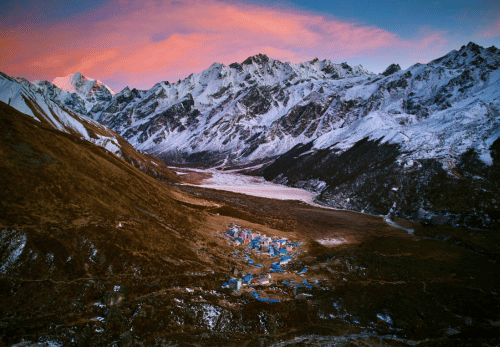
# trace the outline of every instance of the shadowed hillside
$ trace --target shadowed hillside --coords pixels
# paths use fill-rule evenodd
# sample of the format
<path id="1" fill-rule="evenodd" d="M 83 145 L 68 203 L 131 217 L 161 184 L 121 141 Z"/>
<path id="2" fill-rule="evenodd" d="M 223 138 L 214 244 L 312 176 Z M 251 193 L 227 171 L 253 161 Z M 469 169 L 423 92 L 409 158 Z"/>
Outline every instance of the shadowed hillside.
<path id="1" fill-rule="evenodd" d="M 227 265 L 215 256 L 208 257 L 200 248 L 206 235 L 199 232 L 203 223 L 202 213 L 196 208 L 197 201 L 153 178 L 106 150 L 71 134 L 64 133 L 19 112 L 4 103 L 0 103 L 0 279 L 1 297 L 0 338 L 8 344 L 24 339 L 35 338 L 38 332 L 54 324 L 84 327 L 95 314 L 92 304 L 102 302 L 112 305 L 126 298 L 140 296 L 145 280 L 163 279 L 182 274 L 211 270 Z M 121 312 L 114 312 L 118 322 L 109 330 L 119 332 L 126 328 L 119 323 Z M 85 345 L 100 344 L 84 333 L 82 340 Z M 143 159 L 142 155 L 132 150 L 128 156 L 134 160 Z M 122 292 L 112 292 L 114 284 L 121 284 Z M 129 293 L 134 286 L 133 294 Z"/>

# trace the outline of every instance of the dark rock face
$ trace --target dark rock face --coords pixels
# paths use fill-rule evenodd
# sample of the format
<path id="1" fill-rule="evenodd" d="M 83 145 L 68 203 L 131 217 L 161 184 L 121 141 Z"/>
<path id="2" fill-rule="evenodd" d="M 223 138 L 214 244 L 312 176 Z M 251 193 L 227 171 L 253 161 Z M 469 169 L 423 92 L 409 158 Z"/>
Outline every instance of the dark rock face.
<path id="1" fill-rule="evenodd" d="M 243 65 L 248 65 L 254 63 L 260 64 L 265 63 L 269 61 L 269 58 L 264 54 L 258 54 L 258 55 L 247 58 L 242 64 Z"/>
<path id="2" fill-rule="evenodd" d="M 330 150 L 319 150 L 309 155 L 301 155 L 311 150 L 312 144 L 300 145 L 278 158 L 264 170 L 264 177 L 269 180 L 298 187 L 313 188 L 309 185 L 319 181 L 326 182 L 321 187 L 317 201 L 336 208 L 363 211 L 370 214 L 385 215 L 389 214 L 436 225 L 463 226 L 495 229 L 500 227 L 500 213 L 498 212 L 496 196 L 500 195 L 500 139 L 494 142 L 490 149 L 493 157 L 493 165 L 489 166 L 480 161 L 476 152 L 471 150 L 463 154 L 456 166 L 451 172 L 444 169 L 442 163 L 433 159 L 425 159 L 407 163 L 398 163 L 397 158 L 401 151 L 397 145 L 382 144 L 365 139 L 357 143 L 350 149 L 340 154 Z"/>
<path id="3" fill-rule="evenodd" d="M 151 121 L 142 125 L 138 129 L 141 133 L 138 139 L 138 143 L 142 143 L 155 134 L 157 133 L 162 129 L 166 128 L 170 131 L 182 131 L 186 129 L 186 127 L 195 126 L 196 121 L 196 117 L 199 113 L 199 111 L 192 108 L 194 104 L 192 97 L 190 94 L 182 101 L 161 113 L 157 114 Z M 161 132 L 152 141 L 160 142 L 165 138 Z M 187 119 L 183 124 L 180 119 Z"/>
<path id="4" fill-rule="evenodd" d="M 299 136 L 300 134 L 305 133 L 305 135 L 310 137 L 316 130 L 319 122 L 319 118 L 325 111 L 328 105 L 323 105 L 312 102 L 305 105 L 297 105 L 291 109 L 287 117 L 284 117 L 280 120 L 279 125 L 281 131 L 286 134 L 290 134 L 295 137 Z"/>
<path id="5" fill-rule="evenodd" d="M 255 115 L 264 114 L 268 112 L 271 106 L 272 97 L 268 87 L 252 87 L 245 96 L 240 99 L 240 103 L 245 106 L 246 115 Z"/>
<path id="6" fill-rule="evenodd" d="M 388 76 L 393 74 L 401 70 L 401 68 L 399 64 L 392 64 L 381 74 L 384 76 Z"/>

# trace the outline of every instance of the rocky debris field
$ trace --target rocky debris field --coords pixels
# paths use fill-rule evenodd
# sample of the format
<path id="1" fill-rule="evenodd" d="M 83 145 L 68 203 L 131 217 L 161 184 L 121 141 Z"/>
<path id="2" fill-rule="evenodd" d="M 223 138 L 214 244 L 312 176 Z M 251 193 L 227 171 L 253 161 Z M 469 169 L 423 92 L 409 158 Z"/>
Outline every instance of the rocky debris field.
<path id="1" fill-rule="evenodd" d="M 487 231 L 420 227 L 416 224 L 407 225 L 402 219 L 396 222 L 413 227 L 415 236 L 391 227 L 380 219 L 364 215 L 305 206 L 297 202 L 281 202 L 282 209 L 276 209 L 272 200 L 244 197 L 234 193 L 186 187 L 199 195 L 206 195 L 215 200 L 231 202 L 232 210 L 215 203 L 202 209 L 209 219 L 222 219 L 225 224 L 212 232 L 212 241 L 195 252 L 200 256 L 207 253 L 219 256 L 226 265 L 212 270 L 189 271 L 189 266 L 181 273 L 154 273 L 160 269 L 144 267 L 140 273 L 95 275 L 81 278 L 55 279 L 48 277 L 34 280 L 2 275 L 1 280 L 2 295 L 0 329 L 3 343 L 9 345 L 23 341 L 55 346 L 73 345 L 78 346 L 195 346 L 202 345 L 281 346 L 333 344 L 343 346 L 379 345 L 384 346 L 427 345 L 497 345 L 500 341 L 498 296 L 500 284 L 493 274 L 498 272 L 497 236 Z M 244 244 L 237 244 L 225 234 L 236 226 L 240 232 L 247 230 L 257 235 L 280 239 L 287 237 L 290 243 L 300 242 L 292 253 L 294 259 L 282 267 L 282 273 L 272 271 L 271 265 L 280 259 Z M 245 221 L 243 212 L 253 215 L 255 219 L 284 217 L 290 213 L 310 221 L 318 227 L 308 232 L 304 227 L 308 223 L 294 223 L 293 219 L 286 220 L 288 228 L 263 230 L 261 224 Z M 238 291 L 221 286 L 232 278 L 242 278 L 249 271 L 254 275 L 251 282 Z M 258 284 L 267 274 L 273 276 L 269 284 Z M 304 279 L 312 286 L 295 289 Z M 239 199 L 255 205 L 253 209 L 238 203 Z M 258 298 L 276 299 L 280 302 L 259 302 Z M 307 208 L 308 214 L 292 213 Z M 251 259 L 263 267 L 256 267 L 249 263 Z M 325 213 L 331 225 L 321 220 Z"/>

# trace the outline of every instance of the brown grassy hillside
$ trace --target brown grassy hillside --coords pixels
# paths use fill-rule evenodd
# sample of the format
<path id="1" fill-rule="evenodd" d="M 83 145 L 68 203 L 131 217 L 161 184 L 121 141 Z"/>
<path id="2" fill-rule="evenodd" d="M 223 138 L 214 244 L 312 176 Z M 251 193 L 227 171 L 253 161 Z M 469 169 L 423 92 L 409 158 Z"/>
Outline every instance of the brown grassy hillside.
<path id="1" fill-rule="evenodd" d="M 204 263 L 197 258 L 187 240 L 194 239 L 194 232 L 199 226 L 201 217 L 179 200 L 179 193 L 103 149 L 69 134 L 52 129 L 49 125 L 38 122 L 6 105 L 0 104 L 0 188 L 1 200 L 0 229 L 13 231 L 13 235 L 23 235 L 27 238 L 25 249 L 19 257 L 5 272 L 11 274 L 15 273 L 37 278 L 72 275 L 81 276 L 91 273 L 105 274 L 111 272 L 181 271 L 184 266 L 178 264 L 174 266 L 161 257 L 184 259 L 192 268 L 204 268 Z M 129 157 L 138 162 L 140 154 L 130 148 Z M 47 265 L 47 257 L 51 258 L 51 265 Z M 128 267 L 124 263 L 136 263 Z"/>

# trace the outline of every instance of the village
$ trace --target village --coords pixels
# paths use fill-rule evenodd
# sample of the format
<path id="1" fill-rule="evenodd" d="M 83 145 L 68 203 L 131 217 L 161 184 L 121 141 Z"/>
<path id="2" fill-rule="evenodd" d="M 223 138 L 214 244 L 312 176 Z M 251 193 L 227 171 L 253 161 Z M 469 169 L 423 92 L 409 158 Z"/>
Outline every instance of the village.
<path id="1" fill-rule="evenodd" d="M 292 242 L 286 238 L 271 237 L 261 233 L 253 232 L 248 229 L 243 229 L 237 225 L 231 225 L 228 231 L 218 234 L 236 249 L 232 255 L 239 263 L 243 271 L 238 270 L 235 266 L 231 272 L 231 278 L 221 285 L 223 289 L 230 289 L 234 294 L 250 293 L 256 300 L 274 303 L 280 302 L 279 298 L 268 297 L 269 295 L 274 296 L 274 292 L 266 291 L 266 287 L 274 286 L 293 289 L 294 293 L 311 290 L 313 285 L 317 285 L 320 281 L 315 279 L 312 285 L 308 282 L 312 280 L 307 277 L 307 267 L 303 267 L 296 271 L 292 270 L 298 257 L 304 250 L 299 241 Z M 260 297 L 264 291 L 266 297 Z"/>

